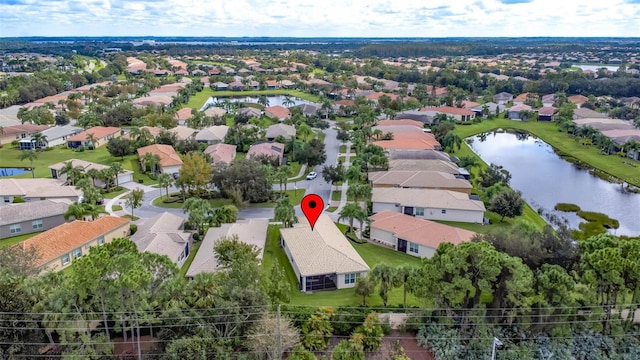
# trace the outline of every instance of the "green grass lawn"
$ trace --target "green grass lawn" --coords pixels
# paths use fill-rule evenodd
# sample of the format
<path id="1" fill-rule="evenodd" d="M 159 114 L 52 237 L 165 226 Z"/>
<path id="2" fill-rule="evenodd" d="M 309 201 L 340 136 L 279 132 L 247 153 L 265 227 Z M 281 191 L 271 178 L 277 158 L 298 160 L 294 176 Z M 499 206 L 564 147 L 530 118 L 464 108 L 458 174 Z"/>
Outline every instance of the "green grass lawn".
<path id="1" fill-rule="evenodd" d="M 341 191 L 332 191 L 331 196 L 331 200 L 334 201 L 340 201 L 341 199 Z"/>
<path id="2" fill-rule="evenodd" d="M 293 162 L 289 162 L 288 165 L 291 171 L 291 177 L 297 177 L 297 176 L 300 171 L 303 165 L 298 162 L 292 161 Z M 304 175 L 306 178 L 306 174 L 303 174 L 300 176 Z"/>
<path id="3" fill-rule="evenodd" d="M 123 207 L 119 205 L 113 205 L 112 207 L 112 211 L 119 211 L 123 210 Z"/>
<path id="4" fill-rule="evenodd" d="M 296 90 L 290 89 L 261 90 L 241 91 L 215 91 L 208 87 L 205 87 L 204 89 L 193 96 L 191 96 L 186 106 L 192 108 L 200 110 L 209 97 L 232 97 L 234 96 L 239 97 L 248 96 L 271 95 L 288 95 L 300 98 L 301 99 L 314 102 L 320 102 L 320 100 L 317 96 Z"/>
<path id="5" fill-rule="evenodd" d="M 243 160 L 246 156 L 246 153 L 242 152 L 237 152 L 235 157 L 234 159 L 235 161 L 239 161 Z"/>
<path id="6" fill-rule="evenodd" d="M 336 206 L 331 206 L 327 208 L 326 211 L 327 212 L 335 212 L 333 211 L 337 210 L 338 207 Z"/>
<path id="7" fill-rule="evenodd" d="M 112 199 L 125 192 L 129 190 L 129 189 L 122 187 L 121 188 L 111 192 L 105 193 L 103 195 L 104 198 L 108 199 Z"/>
<path id="8" fill-rule="evenodd" d="M 339 156 L 338 161 L 338 162 L 345 163 L 346 159 L 346 156 Z"/>
<path id="9" fill-rule="evenodd" d="M 152 204 L 155 206 L 165 208 L 175 208 L 182 209 L 183 205 L 183 201 L 168 202 L 164 202 L 166 195 L 164 195 L 153 199 Z M 297 189 L 299 190 L 291 189 L 289 185 L 285 193 L 289 198 L 291 203 L 294 205 L 300 204 L 302 198 L 304 197 L 305 191 L 304 189 Z M 211 199 L 208 202 L 215 208 L 232 204 L 231 199 L 221 198 Z M 275 207 L 275 202 L 267 202 L 263 203 L 248 203 L 243 206 L 245 207 Z M 170 193 L 170 197 L 179 197 L 181 193 Z"/>
<path id="10" fill-rule="evenodd" d="M 485 120 L 480 123 L 464 126 L 456 126 L 455 131 L 460 137 L 465 138 L 479 133 L 491 131 L 498 128 L 523 130 L 539 138 L 556 149 L 563 153 L 571 156 L 593 167 L 625 181 L 636 186 L 640 186 L 640 167 L 633 167 L 627 164 L 633 161 L 632 160 L 614 155 L 606 155 L 600 154 L 597 147 L 583 145 L 569 137 L 569 135 L 558 131 L 555 123 L 534 121 L 528 122 L 515 121 L 502 118 L 499 119 Z"/>
<path id="11" fill-rule="evenodd" d="M 42 232 L 35 232 L 33 233 L 25 234 L 12 237 L 0 240 L 0 249 L 19 243 L 23 241 L 41 233 Z"/>
<path id="12" fill-rule="evenodd" d="M 343 144 L 344 145 L 340 145 L 339 149 L 339 153 L 346 153 L 347 149 L 347 145 Z"/>
<path id="13" fill-rule="evenodd" d="M 297 287 L 297 278 L 284 251 L 279 246 L 279 226 L 275 225 L 269 225 L 262 263 L 264 271 L 268 271 L 275 263 L 283 267 L 288 281 L 291 287 L 291 304 L 297 305 L 320 306 L 357 306 L 362 304 L 362 298 L 355 294 L 354 289 L 344 289 L 340 290 L 316 292 L 312 294 L 306 294 L 299 291 Z M 390 250 L 382 248 L 376 249 L 369 249 L 367 246 L 377 247 L 369 243 L 358 246 L 365 246 L 364 250 L 360 249 L 359 252 L 367 264 L 373 264 L 382 260 L 391 262 L 391 264 L 404 264 L 409 261 L 416 266 L 420 264 L 420 260 L 416 258 Z M 403 303 L 403 292 L 402 288 L 396 288 L 390 291 L 388 305 L 398 305 Z M 367 298 L 367 304 L 371 306 L 382 306 L 382 300 L 377 294 Z M 407 300 L 407 304 L 411 306 L 419 305 L 419 301 L 412 295 L 408 293 Z M 413 258 L 408 260 L 406 257 Z"/>
<path id="14" fill-rule="evenodd" d="M 398 267 L 403 265 L 416 266 L 420 266 L 421 262 L 420 258 L 369 243 L 363 244 L 359 244 L 351 241 L 350 243 L 370 267 L 372 268 L 379 264 L 383 263 L 392 266 Z"/>
<path id="15" fill-rule="evenodd" d="M 191 247 L 189 255 L 187 259 L 181 268 L 180 273 L 183 276 L 185 276 L 195 257 L 200 246 L 201 246 L 201 242 L 198 242 Z"/>

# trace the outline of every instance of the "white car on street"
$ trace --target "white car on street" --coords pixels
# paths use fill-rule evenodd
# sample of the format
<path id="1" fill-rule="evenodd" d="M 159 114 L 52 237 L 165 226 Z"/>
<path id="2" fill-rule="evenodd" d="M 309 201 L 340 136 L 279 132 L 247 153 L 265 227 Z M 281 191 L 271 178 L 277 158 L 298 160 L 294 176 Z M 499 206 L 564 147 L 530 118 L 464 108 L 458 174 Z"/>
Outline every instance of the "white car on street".
<path id="1" fill-rule="evenodd" d="M 315 172 L 311 172 L 307 175 L 306 180 L 314 180 L 317 176 L 318 174 Z"/>

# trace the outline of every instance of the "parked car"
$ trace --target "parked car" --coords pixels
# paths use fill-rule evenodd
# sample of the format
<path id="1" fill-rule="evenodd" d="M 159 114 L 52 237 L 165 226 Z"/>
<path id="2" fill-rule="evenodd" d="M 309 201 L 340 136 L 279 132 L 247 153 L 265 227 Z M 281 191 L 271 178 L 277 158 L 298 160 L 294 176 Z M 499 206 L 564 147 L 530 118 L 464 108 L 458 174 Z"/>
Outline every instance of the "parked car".
<path id="1" fill-rule="evenodd" d="M 307 175 L 306 180 L 312 180 L 316 178 L 318 174 L 315 172 L 311 172 Z"/>

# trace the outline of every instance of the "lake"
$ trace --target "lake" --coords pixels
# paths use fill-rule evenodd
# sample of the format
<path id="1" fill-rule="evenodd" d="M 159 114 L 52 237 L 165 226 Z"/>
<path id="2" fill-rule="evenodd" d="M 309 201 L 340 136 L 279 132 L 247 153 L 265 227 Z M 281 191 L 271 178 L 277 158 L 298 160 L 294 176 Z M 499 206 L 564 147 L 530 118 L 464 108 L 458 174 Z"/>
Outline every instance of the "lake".
<path id="1" fill-rule="evenodd" d="M 510 133 L 488 133 L 484 142 L 477 136 L 468 138 L 471 148 L 486 162 L 501 165 L 512 174 L 511 187 L 522 192 L 523 198 L 536 210 L 540 208 L 567 219 L 571 227 L 577 229 L 579 222 L 584 221 L 573 213 L 558 212 L 552 209 L 559 202 L 577 204 L 583 210 L 604 213 L 620 222 L 620 227 L 611 232 L 620 235 L 640 235 L 640 195 L 623 191 L 621 184 L 613 184 L 592 175 L 586 170 L 579 169 L 573 164 L 564 160 L 555 154 L 551 146 L 532 136 L 520 136 Z"/>
<path id="2" fill-rule="evenodd" d="M 618 70 L 619 66 L 601 65 L 573 65 L 576 67 L 580 68 L 584 71 L 589 70 L 598 72 L 597 71 L 601 68 L 606 68 L 607 70 L 614 71 L 614 72 Z"/>
<path id="3" fill-rule="evenodd" d="M 233 97 L 211 97 L 207 100 L 203 106 L 203 109 L 207 107 L 208 104 L 215 104 L 222 101 L 227 100 L 234 102 L 253 103 L 258 103 L 259 97 L 253 96 L 235 96 Z M 283 102 L 285 98 L 285 95 L 271 95 L 266 97 L 269 102 L 269 106 L 274 106 L 279 105 L 284 107 Z M 289 97 L 294 103 L 294 105 L 307 104 L 313 104 L 312 102 L 308 101 L 295 97 Z"/>
<path id="4" fill-rule="evenodd" d="M 12 168 L 0 167 L 0 177 L 12 176 L 19 175 L 30 172 L 31 171 L 24 168 Z"/>

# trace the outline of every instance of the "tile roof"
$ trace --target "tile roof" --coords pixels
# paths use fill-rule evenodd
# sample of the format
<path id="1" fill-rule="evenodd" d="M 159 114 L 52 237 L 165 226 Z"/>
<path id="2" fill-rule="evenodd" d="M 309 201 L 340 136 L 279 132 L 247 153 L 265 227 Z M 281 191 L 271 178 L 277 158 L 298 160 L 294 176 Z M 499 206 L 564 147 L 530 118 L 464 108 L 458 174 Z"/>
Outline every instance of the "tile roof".
<path id="1" fill-rule="evenodd" d="M 432 134 L 421 132 L 423 131 L 409 131 L 405 132 L 394 132 L 394 136 L 393 140 L 382 140 L 373 142 L 373 144 L 381 147 L 386 150 L 397 149 L 415 149 L 424 150 L 422 149 L 432 150 L 440 147 L 440 143 L 435 138 Z"/>
<path id="2" fill-rule="evenodd" d="M 449 160 L 429 159 L 389 159 L 389 170 L 408 170 L 439 171 L 455 174 L 459 174 L 459 169 L 457 165 Z"/>
<path id="3" fill-rule="evenodd" d="M 174 119 L 179 120 L 186 120 L 191 118 L 192 116 L 192 109 L 190 108 L 182 108 L 175 113 Z"/>
<path id="4" fill-rule="evenodd" d="M 279 143 L 275 142 L 263 142 L 261 143 L 252 144 L 249 149 L 247 153 L 247 157 L 259 156 L 260 155 L 275 156 L 282 159 L 284 152 L 284 144 Z"/>
<path id="5" fill-rule="evenodd" d="M 171 104 L 173 100 L 170 96 L 162 95 L 149 95 L 151 96 L 146 96 L 134 99 L 132 102 L 134 105 L 143 106 L 153 105 L 156 106 L 167 106 Z"/>
<path id="6" fill-rule="evenodd" d="M 88 129 L 68 138 L 67 137 L 67 142 L 72 141 L 86 141 L 88 134 L 93 134 L 96 140 L 102 139 L 107 136 L 117 134 L 122 130 L 118 127 L 109 127 L 97 126 Z"/>
<path id="7" fill-rule="evenodd" d="M 412 216 L 385 210 L 373 215 L 368 218 L 371 220 L 371 229 L 376 228 L 392 233 L 394 237 L 436 249 L 441 243 L 446 242 L 457 245 L 463 242 L 469 242 L 477 233 L 470 231 L 438 223 L 433 221 L 417 218 Z"/>
<path id="8" fill-rule="evenodd" d="M 102 170 L 110 167 L 105 165 L 77 159 L 69 159 L 49 166 L 48 168 L 54 170 L 59 170 L 63 169 L 66 165 L 66 163 L 71 162 L 73 166 L 83 169 L 85 172 L 90 169 Z M 132 173 L 132 171 L 128 170 L 124 170 L 124 173 Z"/>
<path id="9" fill-rule="evenodd" d="M 183 163 L 179 155 L 175 152 L 174 148 L 170 145 L 158 144 L 155 144 L 137 149 L 137 153 L 142 160 L 146 153 L 149 153 L 160 156 L 160 166 L 171 166 L 182 165 Z"/>
<path id="10" fill-rule="evenodd" d="M 532 107 L 528 105 L 524 105 L 524 104 L 522 105 L 515 105 L 508 109 L 509 112 L 515 112 L 532 110 Z"/>
<path id="11" fill-rule="evenodd" d="M 229 126 L 225 125 L 217 125 L 215 126 L 211 126 L 203 129 L 198 132 L 194 138 L 198 141 L 218 141 L 223 142 L 229 130 Z"/>
<path id="12" fill-rule="evenodd" d="M 176 135 L 177 139 L 180 140 L 185 140 L 193 136 L 197 131 L 198 130 L 194 129 L 184 126 L 178 126 L 167 130 L 170 132 Z"/>
<path id="13" fill-rule="evenodd" d="M 432 208 L 466 210 L 485 212 L 485 207 L 482 201 L 475 200 L 471 200 L 468 194 L 460 192 L 446 190 L 424 189 L 398 188 L 372 188 L 372 202 L 399 204 L 405 206 Z"/>
<path id="14" fill-rule="evenodd" d="M 76 220 L 70 223 L 66 223 L 44 232 L 24 241 L 16 246 L 22 246 L 25 250 L 33 246 L 37 249 L 39 258 L 35 265 L 40 266 L 54 260 L 64 254 L 70 252 L 88 242 L 125 225 L 129 225 L 129 219 L 110 216 L 105 216 L 92 221 L 86 221 Z M 125 231 L 128 232 L 128 226 Z M 125 232 L 122 237 L 126 236 Z"/>
<path id="15" fill-rule="evenodd" d="M 556 108 L 551 106 L 552 107 L 542 107 L 539 109 L 538 110 L 539 115 L 552 116 L 557 110 Z"/>
<path id="16" fill-rule="evenodd" d="M 130 237 L 137 247 L 140 252 L 150 252 L 168 256 L 172 261 L 177 263 L 180 255 L 184 249 L 190 238 L 190 234 L 181 229 L 184 218 L 167 212 L 166 212 L 145 220 L 139 227 L 136 233 Z"/>
<path id="17" fill-rule="evenodd" d="M 16 125 L 3 127 L 3 132 L 0 136 L 9 136 L 26 133 L 27 134 L 34 134 L 50 128 L 50 126 L 46 125 L 20 124 L 22 125 Z"/>
<path id="18" fill-rule="evenodd" d="M 448 115 L 460 115 L 464 116 L 468 115 L 472 115 L 476 114 L 474 112 L 464 108 L 460 108 L 447 106 L 443 106 L 439 107 L 426 107 L 420 110 L 423 111 L 430 111 L 447 114 Z"/>
<path id="19" fill-rule="evenodd" d="M 0 178 L 0 196 L 17 196 L 29 198 L 36 198 L 78 197 L 83 193 L 73 186 L 64 186 L 64 181 L 55 179 L 35 178 L 36 179 L 22 178 L 12 178 L 4 179 Z"/>
<path id="20" fill-rule="evenodd" d="M 64 215 L 68 209 L 69 204 L 48 200 L 42 200 L 40 201 L 36 201 L 14 204 L 8 204 L 0 207 L 0 226 L 10 224 L 18 223 L 31 220 L 41 219 L 58 215 Z"/>
<path id="21" fill-rule="evenodd" d="M 577 108 L 573 110 L 573 115 L 575 119 L 575 117 L 584 118 L 609 118 L 606 114 L 598 112 L 588 108 Z"/>
<path id="22" fill-rule="evenodd" d="M 416 120 L 406 119 L 397 119 L 395 120 L 380 120 L 376 122 L 376 126 L 383 127 L 391 125 L 404 125 L 417 127 L 421 129 L 425 126 L 422 122 Z M 385 129 L 380 129 L 383 130 Z"/>
<path id="23" fill-rule="evenodd" d="M 405 171 L 392 170 L 388 171 L 383 171 L 369 172 L 369 180 L 374 185 L 392 185 L 409 188 L 432 188 L 443 189 L 452 188 L 471 189 L 472 187 L 468 180 L 456 178 L 453 174 L 444 172 L 434 171 Z"/>
<path id="24" fill-rule="evenodd" d="M 583 104 L 589 101 L 589 98 L 585 96 L 581 95 L 573 95 L 568 97 L 567 96 L 567 100 L 575 104 Z"/>
<path id="25" fill-rule="evenodd" d="M 318 219 L 312 231 L 306 219 L 300 219 L 300 223 L 296 224 L 291 228 L 284 228 L 280 230 L 281 234 L 292 257 L 302 276 L 309 276 L 334 273 L 347 273 L 368 271 L 369 267 L 333 222 L 328 215 L 322 214 Z"/>
<path id="26" fill-rule="evenodd" d="M 213 106 L 211 106 L 205 110 L 204 113 L 207 116 L 216 118 L 217 117 L 221 118 L 228 112 L 224 109 L 219 107 Z"/>
<path id="27" fill-rule="evenodd" d="M 286 124 L 278 123 L 268 127 L 266 133 L 266 139 L 275 138 L 281 135 L 285 139 L 295 138 L 296 134 L 296 130 L 294 126 Z"/>
<path id="28" fill-rule="evenodd" d="M 289 109 L 285 107 L 278 105 L 274 106 L 271 106 L 264 109 L 266 115 L 269 116 L 274 117 L 278 119 L 285 119 L 291 116 Z"/>
<path id="29" fill-rule="evenodd" d="M 229 224 L 222 224 L 221 227 L 210 227 L 207 232 L 198 251 L 193 260 L 193 261 L 186 274 L 187 277 L 192 277 L 200 273 L 207 272 L 214 272 L 218 270 L 218 266 L 213 249 L 215 242 L 225 235 L 227 237 L 237 235 L 239 240 L 245 243 L 257 246 L 261 251 L 258 257 L 262 258 L 268 225 L 268 220 L 264 219 L 252 219 L 250 220 L 240 220 L 235 223 Z"/>
<path id="30" fill-rule="evenodd" d="M 204 152 L 205 154 L 209 154 L 212 158 L 215 164 L 221 162 L 229 164 L 234 160 L 236 153 L 236 145 L 232 145 L 221 143 L 211 145 L 206 148 Z"/>

